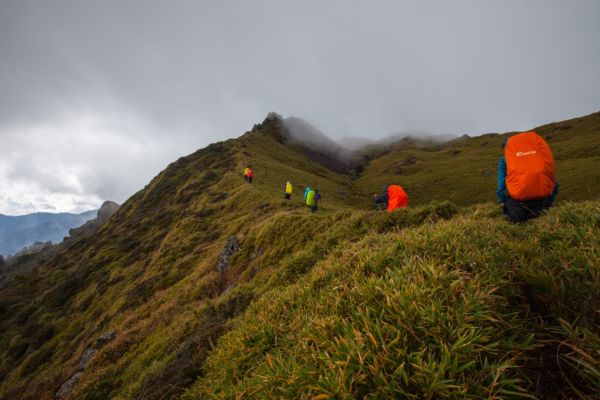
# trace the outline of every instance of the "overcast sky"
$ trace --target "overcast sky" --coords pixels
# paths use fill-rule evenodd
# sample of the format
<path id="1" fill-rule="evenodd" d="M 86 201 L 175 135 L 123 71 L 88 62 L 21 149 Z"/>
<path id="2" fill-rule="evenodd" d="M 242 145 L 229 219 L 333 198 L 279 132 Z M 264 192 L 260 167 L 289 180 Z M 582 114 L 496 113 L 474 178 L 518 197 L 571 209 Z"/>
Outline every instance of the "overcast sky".
<path id="1" fill-rule="evenodd" d="M 519 130 L 600 110 L 600 0 L 408 1 L 240 1 L 0 0 L 0 214 L 21 214 L 36 211 L 80 211 L 97 207 L 106 199 L 123 202 L 173 160 L 215 141 L 239 136 L 271 111 L 305 118 L 334 139 L 351 135 L 377 138 L 401 131 L 423 131 L 435 134 L 477 134 L 495 131 Z"/>

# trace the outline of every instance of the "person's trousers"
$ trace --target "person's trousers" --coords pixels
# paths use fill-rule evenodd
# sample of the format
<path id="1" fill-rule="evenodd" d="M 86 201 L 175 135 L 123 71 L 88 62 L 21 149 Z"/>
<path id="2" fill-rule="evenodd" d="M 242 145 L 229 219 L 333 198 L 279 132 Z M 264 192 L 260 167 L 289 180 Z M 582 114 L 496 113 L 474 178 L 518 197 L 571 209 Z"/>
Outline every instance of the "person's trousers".
<path id="1" fill-rule="evenodd" d="M 509 220 L 513 222 L 522 222 L 539 216 L 551 206 L 550 198 L 545 198 L 537 200 L 518 201 L 507 195 L 504 209 L 504 213 Z"/>

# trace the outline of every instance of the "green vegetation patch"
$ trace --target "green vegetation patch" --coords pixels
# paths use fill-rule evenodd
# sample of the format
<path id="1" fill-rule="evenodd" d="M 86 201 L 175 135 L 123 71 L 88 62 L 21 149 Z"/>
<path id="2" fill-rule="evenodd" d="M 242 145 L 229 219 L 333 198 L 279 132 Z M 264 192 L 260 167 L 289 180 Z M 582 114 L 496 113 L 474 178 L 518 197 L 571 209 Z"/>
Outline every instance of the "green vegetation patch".
<path id="1" fill-rule="evenodd" d="M 480 208 L 449 220 L 383 234 L 371 232 L 358 242 L 343 244 L 294 284 L 286 288 L 269 291 L 233 324 L 234 329 L 223 337 L 205 364 L 206 375 L 186 394 L 184 398 L 383 398 L 541 398 L 578 395 L 590 399 L 600 388 L 597 378 L 600 364 L 598 309 L 600 302 L 600 283 L 597 259 L 600 246 L 600 207 L 597 202 L 562 206 L 528 225 L 511 225 L 497 217 L 489 218 Z"/>

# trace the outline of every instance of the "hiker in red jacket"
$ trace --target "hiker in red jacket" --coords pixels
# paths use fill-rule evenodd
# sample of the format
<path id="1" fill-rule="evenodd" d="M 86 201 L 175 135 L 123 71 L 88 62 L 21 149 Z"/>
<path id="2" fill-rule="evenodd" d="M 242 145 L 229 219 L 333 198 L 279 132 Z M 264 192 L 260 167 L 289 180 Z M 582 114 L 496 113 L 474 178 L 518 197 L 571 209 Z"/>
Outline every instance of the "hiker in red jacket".
<path id="1" fill-rule="evenodd" d="M 252 170 L 251 170 L 249 166 L 247 166 L 244 170 L 244 178 L 247 182 L 251 184 L 254 174 Z"/>
<path id="2" fill-rule="evenodd" d="M 384 189 L 382 194 L 373 196 L 373 200 L 376 204 L 380 205 L 384 205 L 388 212 L 390 212 L 397 208 L 403 208 L 408 206 L 408 196 L 402 187 L 398 185 L 386 185 Z"/>

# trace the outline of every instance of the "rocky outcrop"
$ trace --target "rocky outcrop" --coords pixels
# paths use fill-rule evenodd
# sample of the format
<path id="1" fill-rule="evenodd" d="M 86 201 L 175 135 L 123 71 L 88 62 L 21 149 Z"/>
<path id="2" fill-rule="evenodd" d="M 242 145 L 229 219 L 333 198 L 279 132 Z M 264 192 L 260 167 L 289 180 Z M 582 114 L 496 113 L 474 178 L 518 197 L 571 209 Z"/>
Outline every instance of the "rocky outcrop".
<path id="1" fill-rule="evenodd" d="M 110 201 L 105 201 L 102 205 L 100 209 L 98 210 L 96 218 L 88 221 L 80 227 L 71 229 L 70 228 L 69 233 L 70 237 L 65 238 L 65 241 L 83 234 L 92 234 L 108 221 L 117 210 L 119 209 L 120 205 L 114 202 Z"/>
<path id="2" fill-rule="evenodd" d="M 269 112 L 266 118 L 265 117 L 265 121 L 283 121 L 283 119 L 281 115 L 275 112 Z"/>
<path id="3" fill-rule="evenodd" d="M 97 220 L 102 224 L 108 221 L 117 210 L 119 209 L 120 205 L 114 202 L 110 201 L 105 201 L 102 205 L 97 214 Z"/>
<path id="4" fill-rule="evenodd" d="M 56 398 L 61 399 L 66 399 L 73 390 L 81 378 L 82 372 L 76 372 L 70 379 L 65 382 L 57 392 L 56 394 Z"/>
<path id="5" fill-rule="evenodd" d="M 57 399 L 67 399 L 73 391 L 80 379 L 84 371 L 91 362 L 101 347 L 116 337 L 116 332 L 106 332 L 97 338 L 93 346 L 85 350 L 78 363 L 78 368 L 74 375 L 65 382 L 61 386 L 55 395 Z"/>
<path id="6" fill-rule="evenodd" d="M 90 363 L 98 351 L 97 349 L 93 348 L 89 348 L 84 351 L 84 352 L 78 364 L 78 371 L 83 371 Z"/>
<path id="7" fill-rule="evenodd" d="M 237 252 L 240 248 L 239 244 L 235 236 L 230 236 L 223 250 L 219 256 L 216 267 L 217 271 L 224 273 L 229 266 L 229 260 L 231 256 Z"/>
<path id="8" fill-rule="evenodd" d="M 100 336 L 96 341 L 95 346 L 97 347 L 102 346 L 116 337 L 116 332 L 112 331 L 113 332 L 107 332 Z"/>

